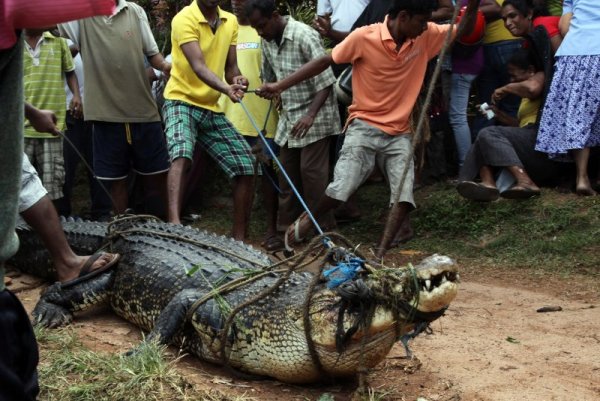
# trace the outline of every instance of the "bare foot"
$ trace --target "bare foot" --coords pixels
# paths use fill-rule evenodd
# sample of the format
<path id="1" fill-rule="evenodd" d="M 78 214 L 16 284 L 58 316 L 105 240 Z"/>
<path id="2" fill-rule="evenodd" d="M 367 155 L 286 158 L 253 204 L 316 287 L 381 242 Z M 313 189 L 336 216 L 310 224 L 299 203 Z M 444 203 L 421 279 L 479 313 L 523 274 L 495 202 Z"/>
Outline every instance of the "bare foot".
<path id="1" fill-rule="evenodd" d="M 285 242 L 286 248 L 289 248 L 289 245 L 297 244 L 303 241 L 309 232 L 312 225 L 312 223 L 307 214 L 304 211 L 297 219 L 296 221 L 287 228 L 285 235 Z"/>
<path id="2" fill-rule="evenodd" d="M 119 259 L 120 255 L 111 253 L 102 252 L 97 254 L 86 256 L 77 256 L 75 260 L 69 266 L 65 266 L 62 268 L 56 265 L 58 280 L 64 283 L 75 279 L 79 277 L 83 274 L 84 276 L 92 272 L 106 268 L 108 264 L 112 265 Z"/>
<path id="3" fill-rule="evenodd" d="M 580 186 L 579 185 L 576 187 L 576 191 L 577 195 L 582 196 L 593 196 L 597 195 L 597 192 L 592 189 L 592 187 L 588 185 L 584 185 Z"/>

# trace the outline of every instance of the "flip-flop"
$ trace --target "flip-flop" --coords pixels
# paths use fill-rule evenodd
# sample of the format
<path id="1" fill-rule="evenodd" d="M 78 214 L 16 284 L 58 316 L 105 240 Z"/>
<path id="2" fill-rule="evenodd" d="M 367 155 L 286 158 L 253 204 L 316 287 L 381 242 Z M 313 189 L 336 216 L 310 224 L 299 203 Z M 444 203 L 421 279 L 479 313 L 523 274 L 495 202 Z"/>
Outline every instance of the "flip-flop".
<path id="1" fill-rule="evenodd" d="M 265 241 L 260 245 L 268 252 L 273 252 L 281 250 L 283 250 L 285 247 L 284 241 L 278 236 L 274 234 L 265 239 Z"/>
<path id="2" fill-rule="evenodd" d="M 461 181 L 457 186 L 457 190 L 462 197 L 475 201 L 484 202 L 491 202 L 497 200 L 499 196 L 499 192 L 498 189 L 486 186 L 482 184 L 471 181 Z"/>
<path id="3" fill-rule="evenodd" d="M 291 228 L 293 231 L 293 243 L 296 244 L 300 243 L 304 241 L 305 237 L 300 236 L 300 223 L 303 218 L 306 217 L 306 212 L 303 212 L 294 222 L 293 224 L 288 227 L 284 235 L 284 244 L 286 251 L 291 252 L 293 251 L 293 248 L 290 246 L 288 238 L 289 238 L 290 230 Z"/>
<path id="4" fill-rule="evenodd" d="M 88 280 L 97 276 L 110 269 L 116 265 L 120 258 L 120 254 L 116 253 L 111 255 L 114 256 L 107 263 L 99 268 L 91 270 L 93 265 L 99 258 L 108 253 L 102 252 L 97 252 L 89 257 L 83 266 L 78 277 L 72 280 L 60 284 L 62 289 L 67 288 Z"/>
<path id="5" fill-rule="evenodd" d="M 528 199 L 540 195 L 540 191 L 531 188 L 515 185 L 510 188 L 500 193 L 500 196 L 506 199 L 510 199 L 519 200 Z"/>

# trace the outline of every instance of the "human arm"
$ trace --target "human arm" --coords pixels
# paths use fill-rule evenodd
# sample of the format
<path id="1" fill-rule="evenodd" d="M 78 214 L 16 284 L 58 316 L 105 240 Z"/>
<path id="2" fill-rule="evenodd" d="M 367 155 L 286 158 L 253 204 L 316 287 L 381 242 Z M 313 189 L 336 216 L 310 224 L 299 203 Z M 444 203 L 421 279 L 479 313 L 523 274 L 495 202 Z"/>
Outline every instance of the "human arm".
<path id="1" fill-rule="evenodd" d="M 56 136 L 60 135 L 60 132 L 56 126 L 57 120 L 55 113 L 49 110 L 41 110 L 36 108 L 29 103 L 25 102 L 24 109 L 25 107 L 25 116 L 29 121 L 33 127 L 36 131 L 45 133 L 49 133 Z"/>
<path id="2" fill-rule="evenodd" d="M 236 46 L 231 45 L 229 49 L 226 61 L 225 70 L 225 78 L 227 83 L 232 84 L 238 84 L 244 86 L 246 89 L 249 85 L 248 79 L 243 76 L 240 71 L 237 62 L 237 53 Z"/>
<path id="3" fill-rule="evenodd" d="M 494 104 L 493 104 L 488 107 L 494 112 L 494 117 L 497 123 L 504 126 L 515 127 L 519 127 L 519 120 L 513 116 L 508 114 L 499 108 Z M 480 112 L 485 116 L 485 112 Z"/>
<path id="4" fill-rule="evenodd" d="M 484 15 L 487 23 L 492 22 L 501 18 L 501 5 L 495 0 L 481 0 L 479 7 L 479 9 Z"/>
<path id="5" fill-rule="evenodd" d="M 559 22 L 559 27 L 561 35 L 564 38 L 568 32 L 573 15 L 572 11 L 567 13 L 563 14 Z"/>
<path id="6" fill-rule="evenodd" d="M 277 96 L 278 96 L 285 90 L 305 80 L 315 76 L 326 70 L 330 66 L 334 63 L 331 54 L 327 54 L 315 59 L 314 59 L 303 65 L 295 72 L 283 79 L 276 82 L 263 84 L 260 88 L 257 89 L 256 94 L 267 99 L 272 99 Z"/>
<path id="7" fill-rule="evenodd" d="M 330 16 L 326 16 L 318 15 L 315 19 L 313 26 L 322 37 L 330 38 L 334 43 L 338 43 L 342 41 L 347 37 L 350 32 L 335 30 L 332 28 Z"/>
<path id="8" fill-rule="evenodd" d="M 515 95 L 522 98 L 535 99 L 541 96 L 544 86 L 545 75 L 543 71 L 537 72 L 531 77 L 525 81 L 510 83 L 495 90 L 491 98 L 493 105 L 508 95 Z"/>
<path id="9" fill-rule="evenodd" d="M 439 0 L 438 5 L 438 9 L 433 12 L 430 20 L 434 22 L 438 22 L 450 20 L 452 18 L 454 7 L 451 0 Z"/>
<path id="10" fill-rule="evenodd" d="M 455 38 L 459 38 L 465 35 L 469 35 L 473 30 L 475 26 L 477 12 L 478 12 L 480 0 L 469 0 L 464 15 L 461 19 L 457 29 L 457 32 Z"/>
<path id="11" fill-rule="evenodd" d="M 164 74 L 166 80 L 170 77 L 171 65 L 172 64 L 165 60 L 161 53 L 158 53 L 148 58 L 148 61 L 152 67 L 160 71 Z"/>
<path id="12" fill-rule="evenodd" d="M 75 71 L 65 72 L 66 81 L 70 91 L 73 95 L 69 106 L 69 110 L 74 118 L 82 118 L 82 101 L 79 89 L 79 85 L 77 77 Z"/>
<path id="13" fill-rule="evenodd" d="M 200 47 L 198 41 L 192 41 L 181 45 L 182 51 L 192 69 L 198 78 L 210 87 L 228 96 L 232 101 L 236 102 L 243 97 L 246 86 L 235 83 L 229 84 L 226 83 L 209 69 L 206 64 L 204 56 Z"/>
<path id="14" fill-rule="evenodd" d="M 314 96 L 309 108 L 308 112 L 301 118 L 296 122 L 291 131 L 290 135 L 293 137 L 300 138 L 304 137 L 312 126 L 315 118 L 317 114 L 321 108 L 325 103 L 332 89 L 332 85 L 317 92 Z"/>

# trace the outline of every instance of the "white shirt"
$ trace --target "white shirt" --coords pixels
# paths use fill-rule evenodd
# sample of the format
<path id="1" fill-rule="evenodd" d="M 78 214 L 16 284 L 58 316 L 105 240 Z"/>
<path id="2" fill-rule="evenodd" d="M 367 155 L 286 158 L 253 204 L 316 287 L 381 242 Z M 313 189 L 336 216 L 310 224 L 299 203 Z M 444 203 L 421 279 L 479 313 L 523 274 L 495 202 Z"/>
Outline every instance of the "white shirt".
<path id="1" fill-rule="evenodd" d="M 84 87 L 84 80 L 83 65 L 81 57 L 79 52 L 73 59 L 75 67 L 75 72 L 78 81 L 80 94 L 80 99 L 83 99 Z M 73 96 L 65 80 L 65 90 L 67 97 L 67 109 L 68 109 Z M 69 46 L 73 45 L 73 43 L 70 39 L 66 39 Z"/>
<path id="2" fill-rule="evenodd" d="M 344 32 L 349 32 L 355 22 L 364 10 L 371 0 L 318 0 L 317 7 L 317 15 L 322 16 L 329 14 L 331 15 L 331 25 L 333 30 Z"/>

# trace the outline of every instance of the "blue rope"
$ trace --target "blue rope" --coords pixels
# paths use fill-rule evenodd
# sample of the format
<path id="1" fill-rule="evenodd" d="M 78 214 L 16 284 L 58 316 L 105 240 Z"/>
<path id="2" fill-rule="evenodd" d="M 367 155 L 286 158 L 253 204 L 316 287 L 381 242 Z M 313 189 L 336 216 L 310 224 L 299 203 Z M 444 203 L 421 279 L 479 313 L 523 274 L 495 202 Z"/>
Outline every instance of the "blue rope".
<path id="1" fill-rule="evenodd" d="M 335 288 L 347 281 L 352 281 L 363 268 L 364 264 L 364 260 L 351 254 L 347 254 L 345 261 L 339 261 L 336 266 L 323 272 L 323 276 L 328 279 L 327 286 L 330 289 Z"/>
<path id="2" fill-rule="evenodd" d="M 317 230 L 320 235 L 324 235 L 323 231 L 312 214 L 302 197 L 299 193 L 283 167 L 274 152 L 269 145 L 266 139 L 257 125 L 254 119 L 245 105 L 240 98 L 239 102 L 256 131 L 273 159 L 277 164 L 281 172 L 289 184 L 293 191 L 296 196 Z M 326 246 L 332 242 L 329 240 L 324 242 Z"/>

